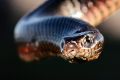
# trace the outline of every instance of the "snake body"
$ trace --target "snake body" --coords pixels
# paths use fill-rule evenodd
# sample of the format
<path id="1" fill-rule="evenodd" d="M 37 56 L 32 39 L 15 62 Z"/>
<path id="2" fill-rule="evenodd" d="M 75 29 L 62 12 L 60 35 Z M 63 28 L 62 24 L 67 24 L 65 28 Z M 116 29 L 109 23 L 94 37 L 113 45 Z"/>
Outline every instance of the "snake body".
<path id="1" fill-rule="evenodd" d="M 99 3 L 97 2 L 104 4 L 106 3 L 105 0 L 97 0 L 99 1 L 91 0 L 48 0 L 42 5 L 33 11 L 24 16 L 17 24 L 15 28 L 15 39 L 18 45 L 19 57 L 25 61 L 41 60 L 53 56 L 58 56 L 70 62 L 79 62 L 80 59 L 84 60 L 89 61 L 96 59 L 97 59 L 102 51 L 102 48 L 104 40 L 103 35 L 99 32 L 100 31 L 92 26 L 95 26 L 102 21 L 103 18 L 106 18 L 107 14 L 106 17 L 103 12 L 102 14 L 104 15 L 99 21 L 95 22 L 93 20 L 89 21 L 91 19 L 91 15 L 87 15 L 92 11 L 93 11 L 94 13 L 94 9 L 92 10 L 92 8 L 91 9 L 87 11 L 81 10 L 84 5 L 85 8 L 95 7 L 93 4 L 89 4 L 89 6 L 87 7 L 85 5 L 89 3 L 87 2 L 91 2 L 95 4 L 95 5 Z M 111 10 L 109 13 L 113 12 L 112 11 L 112 8 Z M 97 15 L 98 14 L 94 15 L 97 16 Z M 84 14 L 84 19 L 83 17 Z"/>

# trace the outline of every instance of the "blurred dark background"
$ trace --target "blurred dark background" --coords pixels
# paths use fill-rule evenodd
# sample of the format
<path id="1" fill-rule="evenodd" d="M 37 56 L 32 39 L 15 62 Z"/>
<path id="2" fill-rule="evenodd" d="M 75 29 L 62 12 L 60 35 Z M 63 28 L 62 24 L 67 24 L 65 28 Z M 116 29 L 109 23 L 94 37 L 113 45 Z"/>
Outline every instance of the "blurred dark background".
<path id="1" fill-rule="evenodd" d="M 14 28 L 18 20 L 27 12 L 34 9 L 36 7 L 41 4 L 44 0 L 0 0 L 0 78 L 3 78 L 1 80 L 14 80 L 12 79 L 19 80 L 37 80 L 56 79 L 71 79 L 76 80 L 74 79 L 92 80 L 90 79 L 97 80 L 119 80 L 120 78 L 120 33 L 120 22 L 119 24 L 120 18 L 120 13 L 119 11 L 115 14 L 108 20 L 99 26 L 100 31 L 102 32 L 105 38 L 105 43 L 103 52 L 99 59 L 94 61 L 85 63 L 77 64 L 71 64 L 59 58 L 52 58 L 41 62 L 27 63 L 24 62 L 20 60 L 17 54 L 16 44 L 14 42 Z M 113 24 L 114 22 L 114 26 Z"/>

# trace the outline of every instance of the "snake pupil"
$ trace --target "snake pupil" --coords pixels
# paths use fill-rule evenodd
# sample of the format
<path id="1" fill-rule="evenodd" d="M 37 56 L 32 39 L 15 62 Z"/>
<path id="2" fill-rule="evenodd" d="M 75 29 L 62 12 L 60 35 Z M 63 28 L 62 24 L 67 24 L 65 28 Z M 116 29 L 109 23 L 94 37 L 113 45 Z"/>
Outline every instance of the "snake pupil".
<path id="1" fill-rule="evenodd" d="M 89 43 L 91 42 L 91 39 L 90 41 L 89 36 L 86 37 L 86 42 Z"/>

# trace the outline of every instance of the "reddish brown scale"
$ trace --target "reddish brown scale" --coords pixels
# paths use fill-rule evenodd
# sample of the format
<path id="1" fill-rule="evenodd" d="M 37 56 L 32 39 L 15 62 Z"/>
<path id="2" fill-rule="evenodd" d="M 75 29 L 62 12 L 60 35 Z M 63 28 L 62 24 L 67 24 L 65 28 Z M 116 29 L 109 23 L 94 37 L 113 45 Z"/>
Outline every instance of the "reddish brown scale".
<path id="1" fill-rule="evenodd" d="M 93 19 L 96 21 L 95 25 L 93 24 L 94 22 L 92 24 L 92 21 L 90 22 L 89 23 L 95 26 L 99 24 L 104 20 L 107 18 L 109 17 L 107 16 L 110 16 L 113 12 L 114 14 L 114 11 L 118 9 L 120 4 L 119 5 L 118 3 L 120 3 L 120 1 L 118 0 L 114 1 L 116 0 L 96 0 L 98 1 L 95 0 L 94 3 L 94 7 L 97 9 L 96 10 L 97 11 L 92 13 L 96 16 L 96 19 Z M 90 12 L 92 10 L 95 10 L 95 9 L 91 8 Z M 118 5 L 117 7 L 116 2 L 117 3 Z M 91 0 L 91 1 L 92 1 L 93 0 Z"/>
<path id="2" fill-rule="evenodd" d="M 21 59 L 27 62 L 39 60 L 39 59 L 42 60 L 50 57 L 51 56 L 55 56 L 60 53 L 60 52 L 59 48 L 51 43 L 47 43 L 43 42 L 39 43 L 35 44 L 37 43 L 28 42 L 30 43 L 18 43 L 18 52 Z"/>
<path id="3" fill-rule="evenodd" d="M 81 19 L 89 23 L 95 27 L 97 26 L 95 25 L 98 25 L 105 20 L 111 15 L 115 12 L 116 12 L 116 10 L 120 9 L 120 1 L 118 0 L 72 0 L 75 6 L 72 6 L 71 2 L 68 0 L 67 1 L 67 3 L 65 0 L 65 5 L 61 5 L 60 10 L 61 15 L 66 16 L 70 16 L 76 18 Z"/>
<path id="4" fill-rule="evenodd" d="M 18 48 L 19 55 L 22 60 L 27 61 L 33 61 L 35 59 L 35 55 L 37 51 L 31 46 L 30 47 L 29 43 L 23 43 L 25 44 L 20 44 Z"/>

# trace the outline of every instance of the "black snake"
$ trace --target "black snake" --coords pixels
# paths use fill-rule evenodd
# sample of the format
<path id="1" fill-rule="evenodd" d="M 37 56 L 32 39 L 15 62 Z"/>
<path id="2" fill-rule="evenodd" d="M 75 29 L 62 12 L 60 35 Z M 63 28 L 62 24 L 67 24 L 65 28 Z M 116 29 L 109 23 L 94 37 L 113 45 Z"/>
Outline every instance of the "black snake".
<path id="1" fill-rule="evenodd" d="M 90 61 L 98 58 L 102 51 L 103 43 L 104 43 L 104 39 L 102 35 L 99 31 L 99 30 L 94 27 L 99 24 L 105 19 L 112 13 L 117 10 L 120 6 L 120 1 L 118 0 L 48 0 L 42 5 L 33 11 L 25 15 L 17 24 L 15 28 L 15 40 L 18 45 L 18 50 L 20 58 L 26 61 L 42 60 L 48 58 L 52 56 L 58 56 L 70 62 L 79 62 L 81 59 L 86 61 Z"/>

